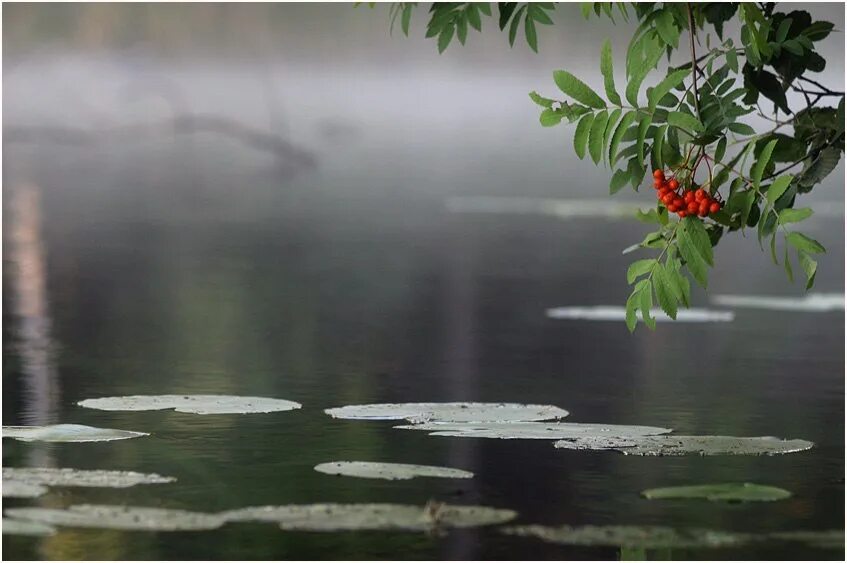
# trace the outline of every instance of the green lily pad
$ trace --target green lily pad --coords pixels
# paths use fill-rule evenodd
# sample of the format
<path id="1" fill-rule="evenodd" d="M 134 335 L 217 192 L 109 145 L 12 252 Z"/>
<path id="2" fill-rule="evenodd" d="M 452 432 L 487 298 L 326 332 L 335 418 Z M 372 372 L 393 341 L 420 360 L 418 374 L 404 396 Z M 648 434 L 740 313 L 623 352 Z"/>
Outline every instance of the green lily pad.
<path id="1" fill-rule="evenodd" d="M 109 397 L 82 400 L 76 403 L 82 407 L 110 411 L 142 411 L 172 409 L 179 413 L 204 414 L 239 414 L 279 412 L 300 409 L 302 404 L 291 401 L 278 399 L 259 397 L 220 395 L 137 395 L 133 396 Z"/>
<path id="2" fill-rule="evenodd" d="M 541 422 L 464 423 L 429 422 L 420 424 L 404 425 L 394 427 L 401 429 L 426 431 L 435 436 L 442 436 L 476 438 L 521 439 L 547 439 L 551 440 L 589 437 L 596 436 L 624 439 L 669 433 L 672 429 L 656 427 L 627 425 Z"/>
<path id="3" fill-rule="evenodd" d="M 85 470 L 66 468 L 7 468 L 2 471 L 4 490 L 4 497 L 9 483 L 15 482 L 35 486 L 107 487 L 112 488 L 124 488 L 142 484 L 157 484 L 175 482 L 175 478 L 162 476 L 155 474 L 146 474 L 129 471 Z"/>
<path id="4" fill-rule="evenodd" d="M 580 526 L 582 527 L 526 525 L 509 527 L 501 529 L 504 534 L 528 537 L 534 537 L 548 542 L 567 545 L 604 546 L 614 547 L 675 548 L 720 548 L 738 546 L 750 541 L 751 535 L 703 529 L 677 529 L 659 526 Z"/>
<path id="5" fill-rule="evenodd" d="M 703 455 L 774 455 L 792 453 L 807 450 L 815 445 L 811 442 L 799 439 L 785 440 L 773 437 L 694 436 L 674 435 L 627 437 L 601 437 L 595 436 L 583 438 L 564 439 L 556 442 L 554 447 L 564 449 L 615 450 L 628 455 L 653 456 Z"/>
<path id="6" fill-rule="evenodd" d="M 740 502 L 753 501 L 774 501 L 781 500 L 791 497 L 791 492 L 777 487 L 748 483 L 723 483 L 715 484 L 658 488 L 645 490 L 640 494 L 649 499 L 704 499 L 714 501 L 736 501 Z"/>
<path id="7" fill-rule="evenodd" d="M 315 471 L 332 475 L 339 475 L 366 478 L 393 480 L 406 480 L 418 477 L 453 478 L 472 478 L 474 473 L 458 469 L 433 466 L 391 463 L 353 461 L 341 461 L 320 464 L 314 467 Z"/>
<path id="8" fill-rule="evenodd" d="M 99 428 L 84 425 L 70 424 L 59 424 L 43 426 L 2 426 L 2 437 L 15 439 L 28 442 L 34 441 L 57 442 L 96 442 L 129 439 L 150 435 L 146 433 L 115 429 Z"/>
<path id="9" fill-rule="evenodd" d="M 563 418 L 569 414 L 566 410 L 550 405 L 502 403 L 447 402 L 449 403 L 417 403 L 353 405 L 328 409 L 323 412 L 335 418 L 361 420 L 399 420 L 404 419 L 416 423 L 435 421 L 450 422 L 507 422 L 549 420 Z"/>
<path id="10" fill-rule="evenodd" d="M 513 519 L 516 515 L 514 511 L 480 506 L 461 506 L 432 503 L 424 507 L 411 505 L 389 504 L 334 504 L 321 504 L 251 507 L 222 513 L 223 517 L 229 522 L 250 521 L 276 522 L 284 530 L 315 531 L 390 530 L 425 531 L 442 528 L 462 528 L 500 524 Z"/>
<path id="11" fill-rule="evenodd" d="M 3 518 L 0 522 L 0 527 L 2 527 L 2 534 L 7 535 L 47 536 L 55 533 L 56 529 L 49 525 L 10 518 Z"/>
<path id="12" fill-rule="evenodd" d="M 142 507 L 102 505 L 84 505 L 71 506 L 65 509 L 38 508 L 34 507 L 6 509 L 5 515 L 16 519 L 43 524 L 59 526 L 125 530 L 166 531 L 211 530 L 220 527 L 224 522 L 223 518 L 216 514 L 207 514 L 180 510 Z"/>
<path id="13" fill-rule="evenodd" d="M 2 497 L 9 498 L 33 498 L 38 497 L 46 493 L 48 489 L 42 485 L 27 482 L 12 480 L 8 480 L 4 474 L 2 485 Z"/>

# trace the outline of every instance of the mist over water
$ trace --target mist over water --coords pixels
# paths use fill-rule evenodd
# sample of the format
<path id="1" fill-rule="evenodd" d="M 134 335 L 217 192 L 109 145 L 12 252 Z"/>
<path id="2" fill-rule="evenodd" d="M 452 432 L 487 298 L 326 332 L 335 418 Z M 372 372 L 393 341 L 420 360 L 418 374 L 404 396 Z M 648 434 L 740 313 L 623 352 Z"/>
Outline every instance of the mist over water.
<path id="1" fill-rule="evenodd" d="M 558 6 L 555 27 L 540 28 L 538 55 L 520 37 L 512 50 L 493 19 L 441 55 L 424 35 L 424 9 L 413 16 L 413 38 L 389 32 L 386 6 L 185 4 L 11 5 L 3 9 L 4 426 L 62 422 L 149 432 L 151 437 L 107 444 L 4 444 L 3 465 L 131 470 L 177 476 L 178 482 L 146 490 L 61 489 L 36 502 L 132 504 L 214 512 L 252 505 L 323 502 L 375 502 L 480 504 L 519 511 L 519 523 L 675 525 L 755 532 L 844 529 L 844 313 L 736 309 L 732 323 L 667 323 L 629 335 L 623 323 L 548 318 L 554 308 L 622 306 L 627 296 L 625 247 L 642 240 L 647 227 L 619 213 L 578 214 L 600 202 L 652 205 L 652 193 L 624 191 L 608 199 L 608 171 L 573 156 L 571 125 L 542 129 L 528 90 L 555 96 L 552 69 L 568 68 L 599 88 L 598 53 L 607 36 L 621 58 L 633 27 L 580 16 L 578 4 Z M 273 526 L 243 524 L 215 532 L 163 535 L 68 529 L 46 539 L 3 536 L 9 558 L 246 558 L 617 558 L 616 548 L 566 548 L 486 530 L 462 530 L 441 538 L 396 533 L 330 534 L 283 533 Z M 817 444 L 811 451 L 777 457 L 637 458 L 606 452 L 557 451 L 548 440 L 476 440 L 394 430 L 391 423 L 333 420 L 322 409 L 355 403 L 458 400 L 551 403 L 570 410 L 569 422 L 670 426 L 680 433 L 804 438 Z M 299 412 L 201 417 L 170 412 L 108 413 L 76 407 L 75 402 L 101 395 L 220 393 L 276 397 L 303 403 Z M 708 295 L 803 296 L 801 284 L 791 285 L 749 232 L 718 246 L 708 292 L 694 290 L 695 307 L 715 308 Z M 803 229 L 829 249 L 819 261 L 816 292 L 844 294 L 844 163 L 803 204 L 824 209 Z M 645 501 L 637 495 L 644 488 L 744 480 L 789 489 L 792 499 L 758 506 Z M 312 466 L 341 459 L 449 466 L 475 472 L 474 480 L 385 482 L 321 475 Z M 837 551 L 759 544 L 734 550 L 673 552 L 674 558 L 840 557 Z M 828 67 L 819 80 L 839 90 L 844 82 L 843 37 L 839 31 L 820 44 Z M 843 23 L 843 5 L 802 4 L 815 17 Z"/>

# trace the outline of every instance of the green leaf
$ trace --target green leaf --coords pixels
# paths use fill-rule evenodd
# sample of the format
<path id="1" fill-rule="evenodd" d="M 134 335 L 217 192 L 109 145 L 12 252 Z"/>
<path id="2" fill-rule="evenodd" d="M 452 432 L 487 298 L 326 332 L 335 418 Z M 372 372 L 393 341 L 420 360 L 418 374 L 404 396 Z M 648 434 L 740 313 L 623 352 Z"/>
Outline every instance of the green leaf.
<path id="1" fill-rule="evenodd" d="M 447 25 L 443 28 L 438 37 L 438 49 L 439 53 L 443 53 L 451 41 L 454 33 L 454 26 L 452 23 Z"/>
<path id="2" fill-rule="evenodd" d="M 652 283 L 648 280 L 643 280 L 639 283 L 643 284 L 640 296 L 640 306 L 642 315 L 642 319 L 650 329 L 655 329 L 656 323 L 655 319 L 652 318 L 650 314 L 653 303 L 653 296 Z"/>
<path id="3" fill-rule="evenodd" d="M 533 51 L 537 53 L 538 51 L 537 38 L 537 34 L 535 26 L 535 20 L 528 15 L 525 19 L 525 34 L 527 42 Z M 528 4 L 531 6 L 533 4 Z"/>
<path id="4" fill-rule="evenodd" d="M 811 253 L 825 253 L 826 251 L 824 247 L 819 242 L 812 238 L 799 232 L 791 232 L 786 235 L 786 241 L 800 251 Z"/>
<path id="5" fill-rule="evenodd" d="M 842 150 L 836 147 L 827 147 L 821 151 L 817 157 L 811 164 L 807 164 L 799 177 L 799 182 L 801 186 L 809 188 L 820 182 L 834 170 L 840 160 Z"/>
<path id="6" fill-rule="evenodd" d="M 610 194 L 614 194 L 624 187 L 630 178 L 628 170 L 617 169 L 614 173 L 611 179 L 610 184 Z"/>
<path id="7" fill-rule="evenodd" d="M 817 262 L 806 253 L 802 251 L 798 251 L 798 259 L 801 267 L 806 274 L 807 281 L 806 286 L 807 291 L 814 285 L 817 267 Z"/>
<path id="8" fill-rule="evenodd" d="M 521 17 L 526 8 L 525 4 L 518 9 L 513 18 L 510 25 L 509 36 L 509 40 L 510 46 L 514 46 L 514 43 L 516 38 L 518 26 L 519 26 Z M 502 11 L 501 16 L 502 18 Z"/>
<path id="9" fill-rule="evenodd" d="M 604 142 L 605 129 L 608 121 L 608 114 L 605 110 L 596 114 L 589 133 L 588 146 L 588 151 L 595 164 L 599 163 L 602 157 Z"/>
<path id="10" fill-rule="evenodd" d="M 547 108 L 542 111 L 539 119 L 542 126 L 547 127 L 558 125 L 564 117 L 563 115 L 550 108 Z"/>
<path id="11" fill-rule="evenodd" d="M 606 103 L 589 87 L 583 82 L 567 71 L 562 70 L 554 71 L 554 81 L 561 91 L 581 103 L 593 108 L 602 109 L 606 107 Z"/>
<path id="12" fill-rule="evenodd" d="M 632 284 L 640 276 L 648 274 L 657 263 L 657 259 L 643 259 L 632 263 L 629 267 L 626 275 L 628 284 Z"/>
<path id="13" fill-rule="evenodd" d="M 751 171 L 751 178 L 753 182 L 753 189 L 757 192 L 759 191 L 761 179 L 763 175 L 765 168 L 770 160 L 772 152 L 778 141 L 777 139 L 774 139 L 765 146 Z"/>
<path id="14" fill-rule="evenodd" d="M 668 118 L 667 120 L 670 125 L 692 132 L 698 133 L 703 131 L 703 126 L 697 118 L 691 115 L 676 111 L 668 113 Z"/>
<path id="15" fill-rule="evenodd" d="M 630 332 L 634 332 L 637 322 L 636 312 L 640 302 L 640 289 L 635 289 L 630 295 L 627 300 L 625 309 L 626 311 L 626 315 L 625 319 L 627 328 Z"/>
<path id="16" fill-rule="evenodd" d="M 638 163 L 643 168 L 644 166 L 645 141 L 647 133 L 651 123 L 651 119 L 647 116 L 642 116 L 638 127 L 637 138 L 636 142 Z"/>
<path id="17" fill-rule="evenodd" d="M 595 118 L 594 114 L 589 113 L 583 116 L 578 123 L 576 129 L 574 137 L 574 150 L 579 159 L 583 159 L 585 155 L 590 130 Z"/>
<path id="18" fill-rule="evenodd" d="M 666 124 L 657 128 L 654 135 L 652 156 L 653 166 L 654 169 L 663 169 L 664 167 L 663 150 L 664 140 L 670 125 Z"/>
<path id="19" fill-rule="evenodd" d="M 734 49 L 730 49 L 726 54 L 727 65 L 729 66 L 734 73 L 737 73 L 739 68 L 738 63 L 737 55 Z"/>
<path id="20" fill-rule="evenodd" d="M 672 319 L 676 319 L 677 311 L 677 299 L 671 287 L 671 282 L 667 272 L 664 267 L 660 266 L 655 271 L 653 279 L 653 283 L 657 300 L 662 310 Z"/>
<path id="21" fill-rule="evenodd" d="M 630 111 L 624 114 L 620 122 L 617 126 L 613 135 L 612 136 L 609 149 L 609 163 L 615 162 L 617 152 L 621 139 L 628 128 L 632 125 L 636 118 L 636 112 Z"/>
<path id="22" fill-rule="evenodd" d="M 675 25 L 673 16 L 669 10 L 663 10 L 655 20 L 656 28 L 658 34 L 666 44 L 670 45 L 677 49 L 678 43 L 680 31 Z"/>
<path id="23" fill-rule="evenodd" d="M 456 21 L 456 34 L 459 41 L 463 46 L 466 42 L 467 32 L 467 18 L 459 15 Z"/>
<path id="24" fill-rule="evenodd" d="M 747 136 L 755 134 L 755 129 L 750 126 L 744 123 L 739 122 L 735 122 L 728 125 L 728 129 L 733 132 L 737 134 Z"/>
<path id="25" fill-rule="evenodd" d="M 813 212 L 811 208 L 804 208 L 794 209 L 788 208 L 790 209 L 784 209 L 779 212 L 779 218 L 778 220 L 781 225 L 800 222 L 812 216 Z"/>
<path id="26" fill-rule="evenodd" d="M 654 40 L 644 41 L 644 46 L 647 51 L 645 59 L 641 61 L 633 71 L 626 88 L 626 98 L 634 107 L 638 107 L 638 94 L 643 81 L 651 70 L 654 70 L 664 52 L 660 45 Z"/>
<path id="27" fill-rule="evenodd" d="M 412 11 L 413 6 L 409 5 L 405 5 L 403 9 L 401 21 L 402 30 L 405 36 L 409 35 L 410 22 Z"/>
<path id="28" fill-rule="evenodd" d="M 771 256 L 773 263 L 777 265 L 779 264 L 778 259 L 776 253 L 776 234 L 774 233 L 770 241 Z"/>
<path id="29" fill-rule="evenodd" d="M 714 159 L 718 161 L 722 161 L 726 149 L 727 143 L 727 139 L 725 136 L 720 138 L 716 147 L 714 155 Z"/>
<path id="30" fill-rule="evenodd" d="M 685 233 L 691 241 L 698 252 L 705 262 L 712 267 L 713 264 L 713 252 L 710 240 L 703 223 L 700 219 L 693 217 L 688 217 L 684 220 L 683 229 Z"/>
<path id="31" fill-rule="evenodd" d="M 498 3 L 499 16 L 498 21 L 499 27 L 501 31 L 505 28 L 514 12 L 517 7 L 517 2 L 506 2 L 504 3 Z"/>
<path id="32" fill-rule="evenodd" d="M 772 183 L 768 189 L 766 196 L 768 202 L 771 206 L 784 193 L 793 180 L 793 175 L 785 175 L 779 177 Z"/>
<path id="33" fill-rule="evenodd" d="M 601 72 L 603 76 L 606 95 L 611 102 L 616 105 L 621 105 L 622 101 L 615 88 L 613 73 L 612 51 L 610 41 L 607 39 L 604 43 L 601 52 Z"/>
<path id="34" fill-rule="evenodd" d="M 794 279 L 793 275 L 793 271 L 790 260 L 788 250 L 787 244 L 784 249 L 784 260 L 783 262 L 785 271 L 789 281 L 793 283 Z"/>
<path id="35" fill-rule="evenodd" d="M 683 82 L 690 72 L 690 69 L 682 69 L 669 74 L 651 91 L 648 97 L 649 106 L 648 107 L 650 112 L 654 111 L 659 101 L 674 88 Z"/>
<path id="36" fill-rule="evenodd" d="M 555 101 L 555 100 L 547 98 L 540 96 L 537 92 L 533 91 L 529 93 L 529 97 L 538 105 L 544 108 L 551 108 Z"/>

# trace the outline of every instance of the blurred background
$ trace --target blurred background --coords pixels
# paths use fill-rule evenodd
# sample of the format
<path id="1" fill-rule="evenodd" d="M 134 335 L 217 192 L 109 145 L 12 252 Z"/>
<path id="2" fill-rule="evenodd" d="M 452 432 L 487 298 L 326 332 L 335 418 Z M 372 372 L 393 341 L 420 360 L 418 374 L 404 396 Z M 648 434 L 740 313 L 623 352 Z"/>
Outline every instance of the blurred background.
<path id="1" fill-rule="evenodd" d="M 538 55 L 519 37 L 513 49 L 492 18 L 441 55 L 424 35 L 425 7 L 413 14 L 411 38 L 389 32 L 388 7 L 344 4 L 14 4 L 3 5 L 3 424 L 74 423 L 151 432 L 150 438 L 103 444 L 3 444 L 3 464 L 149 471 L 178 477 L 176 484 L 116 491 L 60 489 L 37 501 L 48 506 L 99 501 L 204 510 L 299 502 L 451 502 L 513 508 L 524 523 L 682 525 L 755 532 L 844 529 L 844 314 L 739 310 L 733 323 L 668 323 L 629 335 L 623 323 L 549 320 L 544 311 L 557 306 L 623 305 L 628 293 L 622 249 L 641 240 L 648 227 L 615 210 L 616 201 L 651 206 L 653 194 L 626 190 L 608 198 L 608 171 L 573 157 L 571 125 L 542 129 L 529 90 L 557 97 L 551 71 L 565 67 L 600 88 L 599 51 L 607 36 L 621 61 L 634 26 L 581 17 L 578 3 L 557 6 L 554 27 L 540 27 Z M 387 533 L 329 535 L 282 533 L 272 526 L 243 524 L 212 533 L 154 534 L 68 529 L 47 539 L 3 536 L 6 557 L 55 559 L 448 558 L 616 558 L 616 549 L 554 546 L 484 530 L 464 530 L 443 538 Z M 332 420 L 321 409 L 353 403 L 450 400 L 552 403 L 571 411 L 570 421 L 667 426 L 684 433 L 805 438 L 817 443 L 811 452 L 776 457 L 632 458 L 613 453 L 557 451 L 546 441 L 467 440 L 391 430 L 392 424 Z M 170 412 L 108 413 L 78 408 L 74 402 L 99 395 L 219 393 L 274 396 L 304 403 L 302 411 L 264 415 L 201 417 Z M 801 284 L 791 284 L 749 233 L 721 241 L 709 293 L 802 296 Z M 844 294 L 844 163 L 802 201 L 817 211 L 804 230 L 829 249 L 820 260 L 815 292 Z M 795 497 L 767 506 L 647 502 L 637 494 L 646 487 L 737 480 L 782 486 Z M 318 475 L 311 466 L 340 458 L 456 466 L 478 473 L 472 483 L 375 482 Z M 818 80 L 840 91 L 844 83 L 843 4 L 778 4 L 778 10 L 806 9 L 838 30 L 817 46 L 828 65 Z M 673 553 L 675 558 L 843 558 L 843 552 L 758 544 L 741 550 Z M 709 307 L 709 295 L 695 289 L 695 305 Z"/>

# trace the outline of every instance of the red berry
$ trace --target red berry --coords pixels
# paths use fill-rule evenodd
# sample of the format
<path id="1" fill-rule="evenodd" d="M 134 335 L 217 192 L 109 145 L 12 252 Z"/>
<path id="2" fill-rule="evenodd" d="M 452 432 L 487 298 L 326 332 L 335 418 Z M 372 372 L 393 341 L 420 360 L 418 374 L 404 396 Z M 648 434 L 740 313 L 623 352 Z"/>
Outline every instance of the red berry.
<path id="1" fill-rule="evenodd" d="M 672 202 L 671 204 L 667 206 L 668 211 L 671 212 L 676 212 L 677 210 L 677 206 Z"/>
<path id="2" fill-rule="evenodd" d="M 664 172 L 660 169 L 655 169 L 653 173 L 653 177 L 656 179 L 664 179 Z"/>
<path id="3" fill-rule="evenodd" d="M 662 198 L 662 202 L 666 204 L 664 205 L 670 205 L 673 201 L 673 195 L 672 193 L 668 193 Z"/>
<path id="4" fill-rule="evenodd" d="M 690 191 L 686 191 L 684 195 L 684 201 L 687 203 L 694 201 L 695 197 L 694 192 Z"/>
<path id="5" fill-rule="evenodd" d="M 697 189 L 695 193 L 695 199 L 698 201 L 702 200 L 707 194 L 706 193 L 703 189 Z"/>
<path id="6" fill-rule="evenodd" d="M 682 197 L 678 195 L 677 194 L 674 198 L 674 203 L 676 206 L 681 208 L 685 206 L 685 203 Z"/>
<path id="7" fill-rule="evenodd" d="M 678 212 L 678 216 L 681 218 L 683 218 L 687 216 L 688 214 L 685 210 L 681 210 Z"/>
<path id="8" fill-rule="evenodd" d="M 719 203 L 717 202 L 712 202 L 709 208 L 710 213 L 714 214 L 720 211 L 721 207 Z"/>
<path id="9" fill-rule="evenodd" d="M 664 180 L 659 178 L 654 180 L 654 187 L 658 188 L 657 189 L 663 186 L 664 182 Z"/>
<path id="10" fill-rule="evenodd" d="M 677 190 L 679 187 L 679 182 L 675 179 L 671 179 L 668 183 L 670 188 L 673 190 Z"/>
<path id="11" fill-rule="evenodd" d="M 699 208 L 699 206 L 695 201 L 694 203 L 693 201 L 688 203 L 686 207 L 687 211 L 693 214 L 697 212 Z"/>

